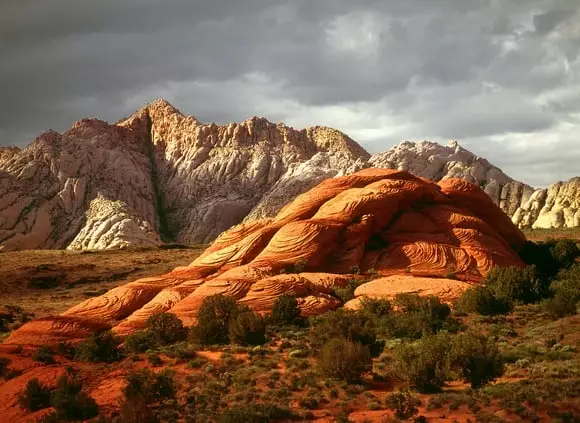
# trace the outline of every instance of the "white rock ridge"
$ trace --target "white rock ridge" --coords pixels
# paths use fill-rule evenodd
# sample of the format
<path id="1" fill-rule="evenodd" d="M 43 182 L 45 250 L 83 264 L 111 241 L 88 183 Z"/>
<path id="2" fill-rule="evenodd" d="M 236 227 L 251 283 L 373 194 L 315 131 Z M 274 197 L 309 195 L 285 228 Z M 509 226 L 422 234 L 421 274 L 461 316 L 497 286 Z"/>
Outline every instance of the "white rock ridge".
<path id="1" fill-rule="evenodd" d="M 480 185 L 520 227 L 568 227 L 580 225 L 580 178 L 558 183 L 547 189 L 536 190 L 507 176 L 499 169 L 453 142 L 446 146 L 430 142 L 404 142 L 387 151 L 372 156 L 346 135 L 332 128 L 316 127 L 298 130 L 255 117 L 243 122 L 226 125 L 206 124 L 183 114 L 163 100 L 156 100 L 128 118 L 112 125 L 96 119 L 83 119 L 63 134 L 48 130 L 26 148 L 0 148 L 0 250 L 48 248 L 99 249 L 157 245 L 163 242 L 176 242 L 189 244 L 209 242 L 226 229 L 242 221 L 272 216 L 296 196 L 327 178 L 349 174 L 365 167 L 386 167 L 407 170 L 417 175 L 436 180 L 459 177 Z"/>

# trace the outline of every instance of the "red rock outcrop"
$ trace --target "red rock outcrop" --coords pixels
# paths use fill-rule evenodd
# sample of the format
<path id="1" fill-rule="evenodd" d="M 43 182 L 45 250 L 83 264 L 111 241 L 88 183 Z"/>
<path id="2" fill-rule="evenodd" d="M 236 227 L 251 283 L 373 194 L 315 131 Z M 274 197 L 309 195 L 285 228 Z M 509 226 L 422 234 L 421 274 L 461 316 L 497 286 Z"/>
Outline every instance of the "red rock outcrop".
<path id="1" fill-rule="evenodd" d="M 279 295 L 289 293 L 297 297 L 304 316 L 316 314 L 341 306 L 332 289 L 346 285 L 356 269 L 363 273 L 377 274 L 381 277 L 358 288 L 359 295 L 386 296 L 404 291 L 406 283 L 410 291 L 456 296 L 471 283 L 478 283 L 494 265 L 523 265 L 516 252 L 526 243 L 524 236 L 480 188 L 463 180 L 449 179 L 438 184 L 414 176 L 407 172 L 385 169 L 366 169 L 351 175 L 326 180 L 282 209 L 275 218 L 244 223 L 224 233 L 193 263 L 156 278 L 142 279 L 114 289 L 99 297 L 91 298 L 51 320 L 57 331 L 49 329 L 51 318 L 28 323 L 9 337 L 8 343 L 36 343 L 40 333 L 62 340 L 67 328 L 63 322 L 70 320 L 69 340 L 76 341 L 97 325 L 112 327 L 115 332 L 123 335 L 140 328 L 151 314 L 162 311 L 174 312 L 187 325 L 193 324 L 203 299 L 212 294 L 229 295 L 260 313 L 268 312 Z M 460 281 L 441 280 L 451 274 Z M 298 269 L 301 273 L 288 273 L 289 268 Z M 404 280 L 416 276 L 427 279 Z M 393 274 L 406 277 L 392 279 Z"/>

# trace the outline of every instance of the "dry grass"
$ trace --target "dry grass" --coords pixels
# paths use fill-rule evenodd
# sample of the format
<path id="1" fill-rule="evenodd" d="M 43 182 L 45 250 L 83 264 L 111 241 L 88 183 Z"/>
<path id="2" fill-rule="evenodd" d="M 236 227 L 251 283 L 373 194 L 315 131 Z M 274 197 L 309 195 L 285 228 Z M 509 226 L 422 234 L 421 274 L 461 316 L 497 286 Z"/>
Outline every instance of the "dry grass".
<path id="1" fill-rule="evenodd" d="M 142 249 L 89 252 L 81 252 L 57 250 L 37 250 L 0 253 L 0 305 L 17 305 L 39 317 L 59 313 L 91 296 L 99 295 L 109 289 L 143 277 L 165 273 L 176 267 L 189 264 L 204 250 L 206 246 L 195 246 L 188 249 Z M 45 286 L 44 290 L 38 286 Z"/>
<path id="2" fill-rule="evenodd" d="M 545 241 L 549 239 L 561 239 L 566 238 L 571 239 L 580 240 L 580 228 L 565 228 L 557 229 L 551 228 L 553 229 L 527 229 L 522 231 L 528 240 L 536 242 L 541 241 Z"/>

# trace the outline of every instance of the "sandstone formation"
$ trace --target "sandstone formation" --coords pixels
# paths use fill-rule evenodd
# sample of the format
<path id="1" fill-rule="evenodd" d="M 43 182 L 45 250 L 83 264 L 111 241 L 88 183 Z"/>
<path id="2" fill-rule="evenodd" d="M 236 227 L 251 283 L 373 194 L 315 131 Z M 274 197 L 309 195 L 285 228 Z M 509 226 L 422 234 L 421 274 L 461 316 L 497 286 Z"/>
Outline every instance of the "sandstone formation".
<path id="1" fill-rule="evenodd" d="M 175 314 L 187 325 L 193 324 L 202 301 L 209 295 L 220 294 L 231 296 L 259 312 L 267 314 L 280 294 L 291 294 L 297 297 L 303 314 L 308 316 L 339 307 L 340 303 L 332 289 L 346 286 L 355 269 L 382 277 L 360 286 L 356 294 L 360 296 L 390 296 L 405 289 L 400 277 L 422 277 L 409 284 L 409 290 L 444 293 L 449 298 L 456 296 L 470 284 L 479 282 L 493 266 L 524 266 L 516 252 L 524 246 L 525 238 L 509 219 L 478 186 L 459 179 L 448 179 L 437 184 L 404 171 L 370 168 L 351 175 L 327 179 L 286 206 L 275 217 L 243 223 L 220 235 L 206 251 L 191 264 L 161 276 L 141 279 L 80 303 L 59 316 L 27 323 L 8 338 L 7 343 L 32 344 L 79 340 L 95 329 L 110 326 L 118 334 L 125 335 L 143 326 L 148 317 L 157 312 L 168 311 Z M 459 280 L 424 279 L 450 276 Z M 299 273 L 291 273 L 299 265 Z"/>
<path id="2" fill-rule="evenodd" d="M 479 186 L 521 227 L 566 227 L 579 225 L 579 178 L 540 191 L 513 180 L 486 160 L 478 157 L 453 142 L 446 146 L 430 142 L 404 142 L 385 152 L 371 156 L 355 142 L 339 131 L 323 127 L 308 128 L 300 131 L 256 117 L 243 122 L 226 125 L 204 124 L 192 117 L 185 116 L 165 101 L 159 99 L 113 125 L 96 119 L 83 119 L 63 134 L 48 130 L 26 148 L 0 148 L 0 250 L 49 248 L 102 249 L 130 246 L 154 246 L 162 242 L 207 243 L 228 228 L 241 222 L 274 217 L 283 206 L 325 179 L 349 174 L 368 167 L 393 168 L 437 181 L 460 177 Z"/>

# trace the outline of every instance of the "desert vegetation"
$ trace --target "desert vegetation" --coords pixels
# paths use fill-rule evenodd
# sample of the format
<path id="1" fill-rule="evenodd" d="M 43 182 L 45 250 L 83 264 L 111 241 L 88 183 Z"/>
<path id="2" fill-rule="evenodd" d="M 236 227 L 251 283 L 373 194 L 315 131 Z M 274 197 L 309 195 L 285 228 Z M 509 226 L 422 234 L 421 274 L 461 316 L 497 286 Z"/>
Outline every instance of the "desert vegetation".
<path id="1" fill-rule="evenodd" d="M 401 294 L 389 299 L 364 299 L 356 311 L 342 308 L 309 318 L 302 316 L 297 299 L 287 294 L 278 297 L 271 313 L 262 316 L 224 295 L 208 296 L 202 303 L 196 325 L 186 329 L 175 315 L 165 312 L 152 315 L 142 329 L 120 340 L 109 331 L 99 331 L 76 345 L 62 344 L 18 351 L 14 356 L 28 358 L 39 366 L 65 366 L 69 369 L 52 384 L 32 377 L 20 392 L 19 407 L 34 413 L 44 409 L 43 422 L 92 420 L 102 422 L 255 422 L 328 419 L 339 421 L 429 421 L 433 417 L 458 418 L 468 414 L 470 421 L 576 421 L 580 411 L 580 317 L 577 313 L 580 296 L 580 252 L 575 241 L 561 240 L 526 245 L 523 255 L 528 267 L 493 268 L 483 283 L 468 290 L 453 304 L 446 304 L 436 297 Z M 90 379 L 98 372 L 118 374 L 117 396 L 92 395 L 107 378 Z M 0 356 L 0 378 L 7 383 L 20 375 L 10 359 Z M 357 280 L 374 278 L 373 274 L 360 274 L 344 290 L 354 290 Z M 344 301 L 350 299 L 350 292 L 340 291 L 331 294 Z"/>

